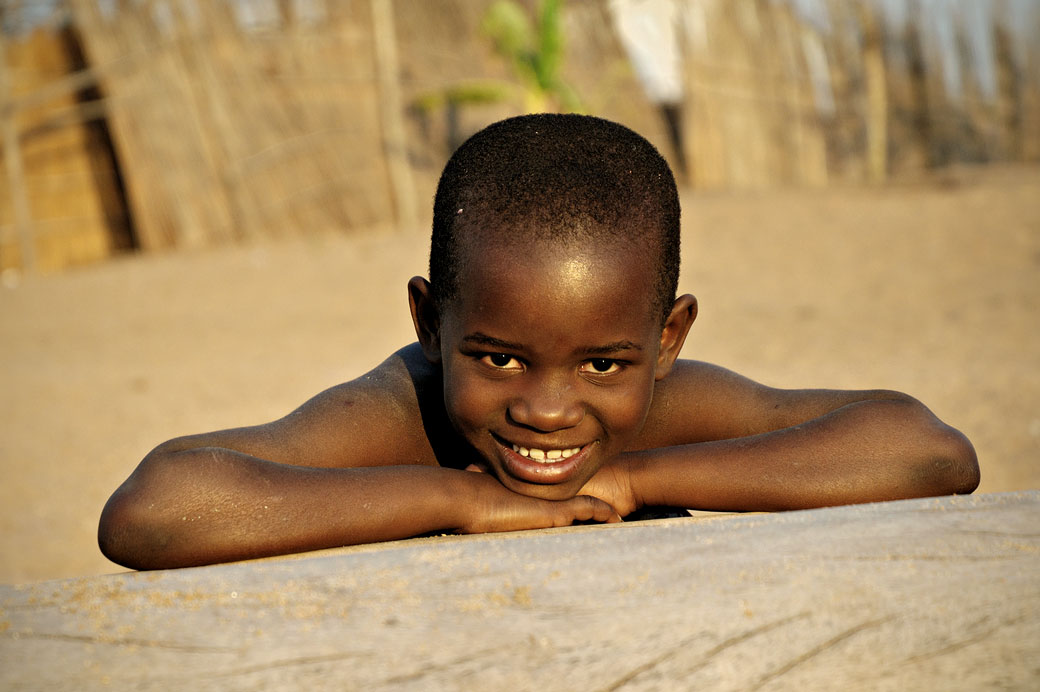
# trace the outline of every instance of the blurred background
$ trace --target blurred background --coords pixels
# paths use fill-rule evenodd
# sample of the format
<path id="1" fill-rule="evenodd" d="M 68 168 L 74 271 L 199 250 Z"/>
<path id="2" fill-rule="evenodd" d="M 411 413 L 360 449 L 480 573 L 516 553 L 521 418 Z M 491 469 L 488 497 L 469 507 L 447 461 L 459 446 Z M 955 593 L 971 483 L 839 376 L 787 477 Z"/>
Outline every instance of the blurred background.
<path id="1" fill-rule="evenodd" d="M 1035 161 L 1040 157 L 1040 9 L 1034 0 L 558 0 L 552 1 L 408 0 L 4 0 L 0 7 L 3 26 L 4 188 L 0 217 L 0 269 L 52 270 L 136 250 L 214 246 L 243 240 L 329 231 L 361 232 L 420 221 L 444 159 L 462 139 L 493 120 L 521 111 L 580 110 L 624 122 L 655 142 L 687 185 L 699 189 L 872 182 L 966 162 Z"/>
<path id="2" fill-rule="evenodd" d="M 1036 325 L 1040 302 L 1040 2 L 1016 0 L 0 0 L 0 472 L 0 582 L 22 581 L 110 571 L 92 536 L 103 501 L 153 445 L 179 434 L 260 422 L 282 415 L 316 392 L 368 369 L 411 338 L 403 287 L 408 276 L 424 273 L 431 198 L 444 160 L 469 134 L 502 117 L 533 110 L 579 111 L 618 120 L 645 135 L 670 160 L 684 200 L 684 288 L 700 296 L 703 311 L 684 354 L 725 364 L 776 386 L 887 387 L 909 391 L 971 437 L 981 454 L 986 492 L 1040 487 L 1040 342 Z"/>

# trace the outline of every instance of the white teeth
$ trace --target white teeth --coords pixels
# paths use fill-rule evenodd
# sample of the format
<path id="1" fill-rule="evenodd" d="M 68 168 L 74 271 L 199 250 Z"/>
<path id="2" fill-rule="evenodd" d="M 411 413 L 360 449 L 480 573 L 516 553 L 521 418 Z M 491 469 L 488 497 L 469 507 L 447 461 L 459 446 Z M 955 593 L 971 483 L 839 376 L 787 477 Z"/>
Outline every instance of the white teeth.
<path id="1" fill-rule="evenodd" d="M 521 447 L 515 444 L 512 447 L 513 451 L 527 458 L 544 463 L 547 463 L 568 458 L 580 451 L 580 447 L 565 449 L 558 449 L 546 450 Z"/>

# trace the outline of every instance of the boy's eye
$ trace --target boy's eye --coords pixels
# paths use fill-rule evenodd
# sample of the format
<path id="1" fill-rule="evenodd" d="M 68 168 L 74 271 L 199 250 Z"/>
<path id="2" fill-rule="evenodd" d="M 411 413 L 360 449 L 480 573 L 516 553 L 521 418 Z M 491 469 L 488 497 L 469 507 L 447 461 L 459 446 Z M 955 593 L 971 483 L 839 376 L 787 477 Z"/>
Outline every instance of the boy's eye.
<path id="1" fill-rule="evenodd" d="M 482 361 L 498 369 L 517 369 L 521 367 L 519 362 L 513 357 L 507 354 L 496 353 L 494 354 L 487 354 L 483 356 Z"/>
<path id="2" fill-rule="evenodd" d="M 588 361 L 582 366 L 582 370 L 586 372 L 591 372 L 597 374 L 611 374 L 620 370 L 621 368 L 617 361 L 609 359 L 599 358 L 595 358 Z"/>

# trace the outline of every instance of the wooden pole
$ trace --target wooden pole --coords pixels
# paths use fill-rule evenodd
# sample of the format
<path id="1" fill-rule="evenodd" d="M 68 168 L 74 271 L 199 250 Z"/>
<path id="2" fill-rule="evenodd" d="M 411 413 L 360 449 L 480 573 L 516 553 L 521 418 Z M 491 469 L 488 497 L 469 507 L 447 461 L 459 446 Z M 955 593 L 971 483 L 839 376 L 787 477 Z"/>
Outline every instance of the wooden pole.
<path id="1" fill-rule="evenodd" d="M 371 0 L 371 7 L 375 52 L 375 63 L 383 134 L 383 148 L 388 168 L 397 223 L 401 227 L 413 229 L 419 221 L 416 212 L 415 192 L 409 163 L 406 156 L 407 148 L 402 104 L 398 79 L 398 60 L 392 0 Z"/>
<path id="2" fill-rule="evenodd" d="M 866 87 L 867 176 L 870 183 L 883 183 L 887 176 L 887 148 L 888 144 L 887 125 L 887 107 L 886 78 L 881 30 L 873 9 L 864 3 L 858 5 L 861 29 L 863 36 L 863 59 Z"/>
<path id="3" fill-rule="evenodd" d="M 6 42 L 2 32 L 0 32 L 0 95 L 2 127 L 3 151 L 5 170 L 8 179 L 14 217 L 14 223 L 20 244 L 22 270 L 29 272 L 34 272 L 38 269 L 33 235 L 31 211 L 21 156 L 17 122 L 18 113 L 10 94 L 11 86 L 7 75 Z"/>

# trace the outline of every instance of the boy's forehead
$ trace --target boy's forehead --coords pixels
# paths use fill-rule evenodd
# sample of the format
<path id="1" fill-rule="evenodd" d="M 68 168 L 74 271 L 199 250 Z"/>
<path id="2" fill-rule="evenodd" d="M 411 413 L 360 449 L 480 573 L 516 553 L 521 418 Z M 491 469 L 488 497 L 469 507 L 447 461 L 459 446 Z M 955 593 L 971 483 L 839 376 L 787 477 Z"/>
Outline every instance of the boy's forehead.
<path id="1" fill-rule="evenodd" d="M 471 244 L 462 255 L 459 270 L 458 290 L 463 302 L 469 304 L 482 304 L 491 294 L 508 293 L 537 295 L 547 309 L 558 301 L 564 305 L 577 297 L 591 293 L 610 294 L 623 298 L 627 305 L 652 305 L 655 297 L 653 263 L 648 251 L 636 244 L 621 242 L 594 243 L 581 240 L 569 240 L 565 242 L 544 241 Z"/>
<path id="2" fill-rule="evenodd" d="M 496 236 L 475 237 L 471 235 L 463 242 L 462 269 L 479 267 L 491 258 L 519 266 L 537 264 L 544 270 L 550 266 L 561 275 L 590 279 L 595 272 L 614 271 L 618 268 L 651 262 L 651 253 L 646 244 L 620 238 L 578 234 L 566 238 L 500 234 Z"/>
<path id="3" fill-rule="evenodd" d="M 571 353 L 625 340 L 645 346 L 650 343 L 659 324 L 659 311 L 656 307 L 653 273 L 639 262 L 616 263 L 614 254 L 574 251 L 555 255 L 543 247 L 530 253 L 517 252 L 515 248 L 492 248 L 460 267 L 457 296 L 441 308 L 442 324 L 449 334 L 483 335 L 544 354 L 559 348 Z"/>

